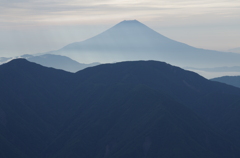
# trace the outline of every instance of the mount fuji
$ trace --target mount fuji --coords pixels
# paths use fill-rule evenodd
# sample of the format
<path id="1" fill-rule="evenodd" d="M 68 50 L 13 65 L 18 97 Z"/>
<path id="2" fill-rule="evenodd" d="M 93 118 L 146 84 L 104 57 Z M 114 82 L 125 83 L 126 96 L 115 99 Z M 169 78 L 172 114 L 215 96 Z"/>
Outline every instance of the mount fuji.
<path id="1" fill-rule="evenodd" d="M 131 60 L 155 60 L 164 61 L 175 65 L 182 66 L 206 67 L 221 66 L 233 66 L 240 65 L 240 54 L 234 53 L 221 52 L 212 50 L 201 49 L 193 47 L 188 45 L 168 38 L 164 36 L 153 30 L 147 26 L 136 20 L 132 20 L 126 21 L 127 20 L 121 22 L 109 29 L 102 33 L 84 41 L 72 43 L 66 46 L 59 50 L 50 52 L 50 53 L 60 55 L 64 55 L 72 58 L 80 62 L 111 62 Z"/>

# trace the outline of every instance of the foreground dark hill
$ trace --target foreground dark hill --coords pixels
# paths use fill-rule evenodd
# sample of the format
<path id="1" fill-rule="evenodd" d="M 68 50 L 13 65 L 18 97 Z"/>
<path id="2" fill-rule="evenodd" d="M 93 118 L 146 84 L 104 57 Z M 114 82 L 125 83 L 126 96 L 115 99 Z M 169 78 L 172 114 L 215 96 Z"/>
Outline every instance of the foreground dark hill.
<path id="1" fill-rule="evenodd" d="M 212 158 L 239 157 L 239 124 L 238 113 L 240 109 L 238 105 L 240 93 L 239 89 L 219 83 L 210 81 L 196 74 L 162 62 L 150 61 L 125 62 L 113 64 L 107 64 L 85 69 L 74 74 L 41 66 L 23 59 L 19 59 L 0 66 L 0 138 L 0 145 L 5 148 L 0 148 L 1 157 L 13 157 L 38 158 L 47 157 L 52 158 L 56 157 L 113 158 L 131 158 L 136 157 L 140 158 L 171 157 L 207 157 Z"/>
<path id="2" fill-rule="evenodd" d="M 0 95 L 0 130 L 1 142 L 7 141 L 7 144 L 2 145 L 0 154 L 4 157 L 36 157 L 42 151 L 46 144 L 50 143 L 58 131 L 62 120 L 61 103 L 63 101 L 58 99 L 66 95 L 66 91 L 70 86 L 68 83 L 72 74 L 59 70 L 44 67 L 34 63 L 31 63 L 24 59 L 16 59 L 0 66 L 0 88 L 1 86 Z M 10 156 L 17 153 L 21 154 L 18 156 Z M 10 152 L 14 149 L 19 152 Z"/>
<path id="3" fill-rule="evenodd" d="M 109 84 L 115 84 L 119 83 L 130 84 L 142 84 L 166 94 L 170 95 L 172 97 L 188 106 L 193 109 L 201 111 L 204 115 L 206 109 L 212 109 L 202 106 L 209 106 L 208 102 L 212 102 L 215 98 L 211 98 L 211 96 L 218 96 L 220 98 L 214 102 L 219 105 L 211 112 L 215 111 L 215 115 L 210 117 L 216 116 L 217 112 L 222 110 L 221 105 L 225 106 L 221 99 L 225 99 L 219 96 L 223 95 L 231 95 L 234 99 L 238 100 L 238 97 L 235 98 L 234 96 L 240 94 L 240 90 L 226 85 L 215 82 L 210 81 L 204 78 L 193 72 L 186 71 L 178 67 L 172 66 L 166 63 L 153 61 L 137 61 L 135 62 L 125 62 L 114 64 L 106 64 L 80 71 L 76 74 L 82 81 L 82 83 Z"/>
<path id="4" fill-rule="evenodd" d="M 170 96 L 174 99 L 183 104 L 191 109 L 208 122 L 216 128 L 221 128 L 224 133 L 229 133 L 225 127 L 229 127 L 229 124 L 223 120 L 223 116 L 229 111 L 236 108 L 234 104 L 239 101 L 240 91 L 238 88 L 236 88 L 215 82 L 210 81 L 202 77 L 195 73 L 181 69 L 162 62 L 150 61 L 137 61 L 135 62 L 125 62 L 114 64 L 106 64 L 91 68 L 81 71 L 76 74 L 81 79 L 81 83 L 86 84 L 93 83 L 97 85 L 107 84 L 112 85 L 119 83 L 130 85 L 137 84 L 142 84 L 147 86 L 162 93 L 166 94 Z M 229 129 L 232 133 L 238 127 L 231 123 L 231 128 Z M 238 143 L 240 143 L 240 139 L 234 139 L 239 135 L 232 135 L 232 139 Z"/>
<path id="5" fill-rule="evenodd" d="M 240 76 L 222 76 L 224 77 L 220 77 L 211 79 L 213 81 L 215 81 L 228 84 L 229 85 L 230 85 L 240 88 Z"/>
<path id="6" fill-rule="evenodd" d="M 211 67 L 216 66 L 234 66 L 239 65 L 240 55 L 232 53 L 227 53 L 209 50 L 195 48 L 186 44 L 175 41 L 164 36 L 160 34 L 143 24 L 135 20 L 128 21 L 123 21 L 102 33 L 84 41 L 80 42 L 73 43 L 66 46 L 59 50 L 50 53 L 68 56 L 78 61 L 99 62 L 110 62 L 132 60 L 155 60 L 164 61 L 175 65 L 182 66 L 187 66 L 198 67 L 207 66 Z"/>
<path id="7" fill-rule="evenodd" d="M 93 87 L 98 91 L 101 89 L 101 96 L 99 92 L 91 93 L 91 96 L 98 96 L 93 98 L 88 95 L 82 95 L 88 100 L 78 100 L 75 109 L 71 112 L 73 119 L 69 126 L 61 133 L 59 137 L 44 153 L 48 153 L 47 157 L 70 157 L 74 158 L 81 157 L 89 158 L 93 157 L 100 158 L 106 157 L 117 158 L 129 158 L 162 157 L 166 158 L 181 157 L 207 157 L 211 158 L 216 157 L 233 157 L 238 155 L 238 153 L 229 141 L 225 140 L 223 136 L 221 136 L 213 130 L 190 110 L 167 96 L 144 86 L 132 86 L 121 84 L 109 87 L 101 86 Z M 57 149 L 59 153 L 51 153 Z"/>

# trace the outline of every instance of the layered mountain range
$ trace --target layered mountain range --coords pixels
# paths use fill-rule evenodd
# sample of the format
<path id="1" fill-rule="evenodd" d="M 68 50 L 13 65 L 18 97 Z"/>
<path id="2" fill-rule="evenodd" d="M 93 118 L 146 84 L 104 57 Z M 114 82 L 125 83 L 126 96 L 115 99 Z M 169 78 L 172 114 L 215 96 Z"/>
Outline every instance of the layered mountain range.
<path id="1" fill-rule="evenodd" d="M 88 67 L 99 65 L 101 63 L 96 63 L 98 62 L 88 64 L 80 63 L 68 57 L 59 55 L 47 54 L 43 54 L 45 55 L 34 56 L 26 57 L 27 60 L 47 67 L 50 67 L 67 71 L 72 72 L 76 72 L 80 70 L 84 69 Z"/>
<path id="2" fill-rule="evenodd" d="M 110 62 L 136 60 L 155 60 L 164 61 L 176 65 L 183 67 L 185 66 L 198 67 L 211 67 L 234 66 L 240 66 L 239 62 L 240 58 L 240 54 L 234 53 L 229 53 L 216 51 L 197 48 L 188 45 L 180 42 L 175 41 L 166 37 L 162 35 L 136 20 L 125 21 L 126 20 L 121 22 L 109 29 L 102 33 L 84 41 L 72 43 L 66 46 L 61 49 L 56 51 L 48 52 L 54 54 L 67 56 L 79 62 L 99 62 L 103 63 Z"/>
<path id="3" fill-rule="evenodd" d="M 71 72 L 76 72 L 85 68 L 98 65 L 101 63 L 94 63 L 86 64 L 80 63 L 68 57 L 59 55 L 50 54 L 36 55 L 32 55 L 26 54 L 16 57 L 7 57 L 9 58 L 1 57 L 0 60 L 0 64 L 5 63 L 17 58 L 23 58 L 28 60 L 29 61 L 34 62 L 43 66 L 59 69 Z"/>
<path id="4" fill-rule="evenodd" d="M 240 88 L 240 76 L 221 76 L 223 77 L 219 77 L 211 79 L 213 81 L 215 81 L 223 83 L 234 86 Z"/>
<path id="5" fill-rule="evenodd" d="M 232 67 L 221 67 L 207 68 L 200 68 L 186 67 L 183 69 L 197 70 L 209 72 L 240 72 L 240 66 L 236 66 Z"/>
<path id="6" fill-rule="evenodd" d="M 223 158 L 234 158 L 240 156 L 240 139 L 239 135 L 240 129 L 239 107 L 240 89 L 220 83 L 208 80 L 195 73 L 162 62 L 152 61 L 141 61 L 123 62 L 112 64 L 105 64 L 89 68 L 73 73 L 46 67 L 30 62 L 24 59 L 16 59 L 0 66 L 0 157 L 5 158 L 13 157 L 26 158 L 75 158 L 79 157 L 90 158 L 153 158 L 157 157 L 170 158 L 178 157 Z"/>

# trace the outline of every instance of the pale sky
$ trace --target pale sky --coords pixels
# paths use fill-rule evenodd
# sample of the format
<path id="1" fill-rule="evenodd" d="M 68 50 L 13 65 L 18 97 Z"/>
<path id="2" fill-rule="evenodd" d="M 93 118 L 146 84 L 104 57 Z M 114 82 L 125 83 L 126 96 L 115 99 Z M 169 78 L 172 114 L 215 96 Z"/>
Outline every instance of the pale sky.
<path id="1" fill-rule="evenodd" d="M 178 41 L 200 48 L 219 50 L 226 50 L 240 46 L 240 0 L 197 0 L 193 1 L 183 0 L 140 0 L 136 1 L 116 0 L 101 0 L 101 2 L 96 0 L 0 0 L 0 57 L 4 57 L 26 54 L 30 54 L 41 53 L 53 50 L 57 50 L 70 43 L 84 40 L 100 33 L 120 22 L 124 20 L 128 20 L 135 19 L 145 24 L 161 34 Z"/>

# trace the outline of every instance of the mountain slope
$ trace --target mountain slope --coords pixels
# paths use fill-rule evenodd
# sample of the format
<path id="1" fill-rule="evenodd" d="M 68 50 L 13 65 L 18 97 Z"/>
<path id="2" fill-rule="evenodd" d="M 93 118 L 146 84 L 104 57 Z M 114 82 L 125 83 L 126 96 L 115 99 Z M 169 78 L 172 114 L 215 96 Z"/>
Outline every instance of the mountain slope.
<path id="1" fill-rule="evenodd" d="M 167 158 L 179 156 L 180 157 L 234 157 L 230 154 L 238 154 L 233 147 L 233 152 L 231 148 L 232 144 L 217 134 L 205 123 L 200 119 L 190 110 L 184 106 L 174 101 L 170 98 L 147 87 L 143 86 L 131 86 L 122 84 L 119 84 L 106 88 L 102 86 L 98 88 L 103 90 L 100 97 L 98 93 L 91 93 L 91 97 L 97 95 L 93 101 L 88 99 L 86 103 L 78 101 L 78 108 L 74 110 L 78 113 L 70 125 L 52 145 L 47 152 L 54 151 L 53 149 L 60 144 L 65 144 L 59 150 L 59 154 L 52 154 L 56 157 L 84 157 L 88 158 L 93 157 L 99 158 L 106 157 L 127 158 L 142 157 L 163 157 Z M 88 105 L 82 112 L 83 105 Z M 48 157 L 55 157 L 50 154 Z M 62 139 L 64 136 L 66 140 Z M 72 134 L 70 131 L 74 131 Z"/>
<path id="2" fill-rule="evenodd" d="M 38 157 L 38 156 L 46 145 L 51 142 L 51 141 L 58 132 L 62 121 L 61 108 L 63 108 L 59 99 L 65 95 L 65 91 L 69 86 L 68 81 L 72 74 L 62 71 L 43 67 L 34 63 L 31 63 L 24 59 L 16 59 L 0 66 L 0 85 L 1 89 L 0 92 L 1 100 L 0 98 L 1 124 L 0 135 L 1 135 L 20 151 L 26 155 L 23 157 Z M 9 158 L 9 155 L 5 156 Z"/>
<path id="3" fill-rule="evenodd" d="M 168 95 L 179 102 L 190 108 L 194 111 L 201 117 L 211 124 L 216 128 L 220 128 L 224 134 L 228 125 L 226 122 L 222 122 L 220 121 L 227 111 L 233 108 L 231 105 L 239 101 L 240 91 L 239 89 L 216 82 L 210 81 L 202 77 L 195 73 L 178 68 L 165 63 L 153 61 L 137 61 L 135 62 L 125 62 L 113 64 L 108 64 L 102 65 L 95 67 L 86 69 L 77 73 L 78 77 L 78 81 L 81 81 L 81 84 L 86 85 L 90 84 L 99 85 L 113 85 L 119 83 L 123 84 L 132 85 L 142 84 L 147 86 L 160 92 Z M 236 140 L 240 143 L 240 138 Z M 236 137 L 236 135 L 232 135 L 231 137 Z"/>
<path id="4" fill-rule="evenodd" d="M 84 41 L 70 44 L 57 51 L 50 52 L 54 54 L 59 54 L 68 56 L 78 61 L 99 62 L 110 62 L 130 60 L 155 60 L 164 61 L 175 65 L 182 66 L 191 66 L 195 67 L 208 66 L 210 67 L 215 66 L 234 66 L 239 65 L 240 54 L 219 52 L 217 51 L 207 50 L 195 48 L 190 46 L 170 39 L 156 32 L 145 25 L 135 20 L 130 21 L 123 21 L 102 33 Z"/>
<path id="5" fill-rule="evenodd" d="M 26 158 L 59 157 L 111 158 L 116 157 L 122 158 L 135 157 L 141 158 L 168 157 L 209 157 L 223 158 L 228 157 L 232 158 L 239 157 L 239 140 L 233 141 L 231 137 L 237 138 L 240 129 L 236 128 L 239 124 L 239 120 L 231 114 L 238 115 L 240 90 L 234 87 L 207 80 L 195 73 L 178 68 L 162 62 L 148 61 L 125 62 L 112 64 L 106 64 L 84 69 L 76 73 L 71 73 L 41 66 L 23 59 L 18 59 L 0 66 L 0 141 L 5 147 L 12 143 L 12 153 Z M 233 124 L 229 127 L 229 121 Z M 232 108 L 235 108 L 234 114 Z"/>
<path id="6" fill-rule="evenodd" d="M 134 62 L 124 62 L 113 64 L 106 64 L 91 68 L 88 68 L 82 71 L 77 72 L 78 80 L 80 80 L 85 84 L 89 83 L 100 84 L 114 84 L 118 83 L 137 84 L 143 84 L 167 94 L 182 102 L 187 105 L 190 104 L 194 104 L 188 106 L 199 105 L 199 101 L 209 94 L 220 94 L 239 95 L 239 89 L 230 87 L 216 82 L 212 82 L 208 80 L 193 72 L 184 70 L 178 67 L 173 66 L 163 62 L 151 61 L 136 61 Z"/>
<path id="7" fill-rule="evenodd" d="M 221 118 L 232 108 L 231 104 L 239 100 L 240 93 L 239 89 L 214 82 L 209 81 L 195 73 L 178 68 L 165 63 L 152 61 L 139 61 L 135 62 L 125 62 L 113 64 L 106 64 L 91 68 L 88 68 L 77 73 L 76 89 L 72 94 L 70 99 L 73 103 L 69 112 L 71 116 L 75 116 L 76 122 L 67 129 L 62 135 L 69 135 L 64 142 L 63 138 L 57 141 L 51 146 L 55 147 L 59 144 L 73 144 L 62 148 L 57 149 L 64 152 L 57 156 L 73 157 L 76 155 L 83 154 L 77 147 L 81 141 L 76 144 L 76 138 L 85 142 L 84 137 L 87 137 L 87 133 L 91 131 L 93 132 L 99 129 L 103 129 L 98 126 L 95 127 L 94 122 L 98 120 L 96 125 L 105 125 L 104 121 L 109 120 L 105 118 L 103 122 L 99 121 L 101 115 L 107 117 L 109 110 L 103 111 L 107 113 L 98 114 L 102 112 L 101 108 L 95 111 L 96 113 L 85 114 L 84 111 L 89 108 L 90 112 L 100 106 L 104 106 L 103 110 L 109 107 L 114 106 L 112 110 L 121 105 L 122 101 L 127 100 L 125 99 L 116 97 L 117 93 L 121 97 L 128 92 L 128 88 L 131 91 L 132 86 L 144 85 L 148 87 L 146 91 L 146 97 L 148 90 L 159 92 L 158 98 L 164 98 L 161 93 L 168 95 L 192 109 L 200 116 L 211 124 L 213 128 L 221 129 L 226 135 L 227 131 L 223 130 L 229 125 Z M 81 134 L 87 126 L 86 124 L 92 124 L 91 129 L 82 135 Z M 83 120 L 91 120 L 92 123 L 87 123 L 81 126 Z M 68 132 L 76 129 L 75 135 L 71 136 Z M 148 99 L 142 96 L 138 98 L 139 101 L 142 97 L 147 102 Z M 237 127 L 234 125 L 230 128 L 234 130 Z M 117 112 L 110 112 L 115 116 Z M 73 155 L 64 155 L 71 152 Z M 96 116 L 95 121 L 91 116 Z M 87 116 L 82 116 L 82 112 Z M 51 147 L 49 151 L 54 151 Z M 87 155 L 90 157 L 95 157 L 92 155 Z M 150 97 L 150 103 L 153 99 Z M 107 102 L 111 99 L 111 103 Z M 233 135 L 231 136 L 235 137 L 238 135 Z M 82 96 L 79 99 L 78 95 Z M 117 88 L 111 89 L 114 87 L 119 87 Z M 142 102 L 140 100 L 138 105 Z M 90 149 L 83 149 L 87 151 Z M 147 124 L 152 124 L 148 122 Z"/>

